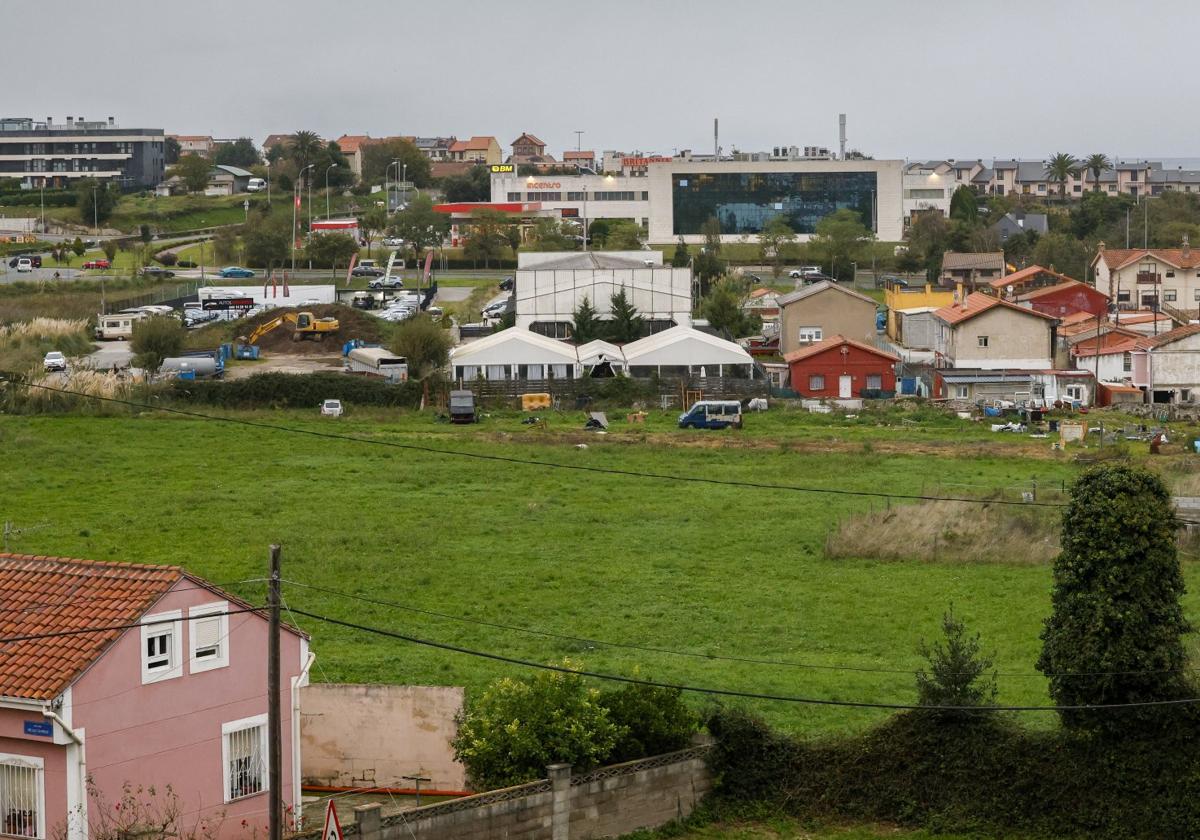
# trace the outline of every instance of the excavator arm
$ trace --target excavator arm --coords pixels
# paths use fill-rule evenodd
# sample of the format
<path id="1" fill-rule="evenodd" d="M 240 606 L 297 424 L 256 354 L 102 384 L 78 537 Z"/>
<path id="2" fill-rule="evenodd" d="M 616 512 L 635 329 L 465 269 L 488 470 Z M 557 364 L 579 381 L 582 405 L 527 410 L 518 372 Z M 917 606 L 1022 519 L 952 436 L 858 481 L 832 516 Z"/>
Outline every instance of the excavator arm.
<path id="1" fill-rule="evenodd" d="M 295 315 L 291 313 L 285 313 L 259 325 L 251 334 L 245 343 L 252 345 L 256 344 L 259 339 L 268 333 L 277 328 L 286 322 L 295 322 Z"/>

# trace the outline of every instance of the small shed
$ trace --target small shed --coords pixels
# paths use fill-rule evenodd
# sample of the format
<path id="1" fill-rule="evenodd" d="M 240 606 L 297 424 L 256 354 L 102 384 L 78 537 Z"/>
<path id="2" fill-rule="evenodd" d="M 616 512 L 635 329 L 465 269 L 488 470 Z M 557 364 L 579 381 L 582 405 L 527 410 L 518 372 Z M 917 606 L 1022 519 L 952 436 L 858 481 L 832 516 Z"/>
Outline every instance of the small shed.
<path id="1" fill-rule="evenodd" d="M 869 345 L 837 335 L 784 355 L 790 370 L 791 389 L 805 397 L 832 399 L 877 399 L 894 397 L 896 388 L 895 366 L 899 357 Z"/>
<path id="2" fill-rule="evenodd" d="M 624 345 L 622 349 L 631 376 L 644 377 L 655 375 L 694 375 L 724 378 L 754 378 L 754 361 L 745 348 L 738 344 L 687 326 L 677 326 Z"/>
<path id="3" fill-rule="evenodd" d="M 514 327 L 493 334 L 453 349 L 449 356 L 455 380 L 470 381 L 480 377 L 491 381 L 522 380 L 542 381 L 549 378 L 560 379 L 579 378 L 580 370 L 576 348 L 564 342 Z"/>
<path id="4" fill-rule="evenodd" d="M 624 353 L 621 347 L 601 339 L 598 339 L 576 347 L 579 365 L 586 375 L 597 378 L 624 373 L 627 367 Z"/>

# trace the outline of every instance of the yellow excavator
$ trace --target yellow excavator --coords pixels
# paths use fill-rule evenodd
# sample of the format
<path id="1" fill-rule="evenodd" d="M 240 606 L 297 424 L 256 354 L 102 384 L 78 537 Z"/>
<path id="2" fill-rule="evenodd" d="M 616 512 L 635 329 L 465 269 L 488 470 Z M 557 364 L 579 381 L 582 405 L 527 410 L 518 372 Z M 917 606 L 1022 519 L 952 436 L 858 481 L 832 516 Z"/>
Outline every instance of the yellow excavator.
<path id="1" fill-rule="evenodd" d="M 340 326 L 339 321 L 332 317 L 317 318 L 310 312 L 286 312 L 258 326 L 244 343 L 254 346 L 260 338 L 285 323 L 293 324 L 292 341 L 299 341 L 308 337 L 321 342 L 327 334 L 337 333 Z"/>

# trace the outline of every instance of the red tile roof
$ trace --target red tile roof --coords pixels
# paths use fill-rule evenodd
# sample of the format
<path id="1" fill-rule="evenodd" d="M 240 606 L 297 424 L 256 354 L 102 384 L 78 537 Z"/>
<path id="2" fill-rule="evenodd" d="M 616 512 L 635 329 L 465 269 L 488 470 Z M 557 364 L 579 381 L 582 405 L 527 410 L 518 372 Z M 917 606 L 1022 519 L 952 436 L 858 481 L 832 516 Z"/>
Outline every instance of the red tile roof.
<path id="1" fill-rule="evenodd" d="M 476 164 L 472 161 L 433 161 L 430 165 L 430 178 L 437 179 L 452 176 L 457 176 L 467 174 Z"/>
<path id="2" fill-rule="evenodd" d="M 861 350 L 878 356 L 889 361 L 898 362 L 900 358 L 870 345 L 849 339 L 841 335 L 835 335 L 828 339 L 803 347 L 784 355 L 784 360 L 789 363 L 811 357 L 843 345 L 849 345 Z"/>
<path id="3" fill-rule="evenodd" d="M 1079 281 L 1068 278 L 1064 282 L 1051 286 L 1044 287 L 1019 294 L 1019 300 L 1032 300 L 1043 296 L 1068 290 L 1074 286 L 1083 287 L 1081 288 L 1087 292 L 1093 293 L 1107 300 L 1107 295 L 1092 287 Z M 1095 316 L 1089 316 L 1094 319 Z"/>
<path id="4" fill-rule="evenodd" d="M 491 136 L 473 136 L 468 140 L 459 140 L 451 144 L 449 148 L 449 152 L 481 151 L 485 151 L 489 149 L 495 138 Z"/>
<path id="5" fill-rule="evenodd" d="M 1041 274 L 1048 274 L 1065 281 L 1075 279 L 1039 265 L 1033 265 L 989 282 L 989 286 L 994 289 L 1001 290 L 1010 285 L 1015 287 L 1020 286 L 1027 282 L 1031 281 Z"/>
<path id="6" fill-rule="evenodd" d="M 1181 249 L 1109 249 L 1105 248 L 1098 253 L 1097 259 L 1102 259 L 1110 270 L 1120 268 L 1148 256 L 1154 257 L 1167 263 L 1177 268 L 1191 268 L 1200 267 L 1200 248 L 1194 249 L 1189 248 L 1186 253 Z"/>
<path id="7" fill-rule="evenodd" d="M 358 151 L 362 145 L 368 144 L 372 139 L 367 135 L 344 135 L 335 142 L 342 152 L 348 154 L 352 154 Z"/>
<path id="8" fill-rule="evenodd" d="M 960 323 L 997 307 L 1004 307 L 1028 315 L 1054 321 L 1058 320 L 1056 318 L 1026 307 L 1020 306 L 980 292 L 972 292 L 963 303 L 945 306 L 936 310 L 933 315 L 946 323 L 952 325 Z"/>
<path id="9" fill-rule="evenodd" d="M 1097 355 L 1108 355 L 1129 352 L 1137 348 L 1140 339 L 1126 336 L 1121 337 L 1106 344 L 1102 338 L 1099 350 L 1094 346 L 1085 347 L 1078 345 L 1070 349 L 1071 355 L 1077 357 L 1093 357 Z"/>
<path id="10" fill-rule="evenodd" d="M 1137 349 L 1151 350 L 1187 337 L 1200 334 L 1200 324 L 1188 324 L 1157 335 L 1146 336 L 1136 341 Z"/>
<path id="11" fill-rule="evenodd" d="M 546 144 L 534 135 L 526 132 L 521 135 L 509 145 L 532 145 L 544 148 Z"/>
<path id="12" fill-rule="evenodd" d="M 595 151 L 564 151 L 561 158 L 565 161 L 570 160 L 595 160 Z"/>
<path id="13" fill-rule="evenodd" d="M 0 554 L 0 638 L 41 634 L 92 627 L 134 623 L 184 575 L 178 567 L 100 562 L 30 555 Z M 11 642 L 0 646 L 0 696 L 47 700 L 59 695 L 121 635 L 121 630 Z"/>

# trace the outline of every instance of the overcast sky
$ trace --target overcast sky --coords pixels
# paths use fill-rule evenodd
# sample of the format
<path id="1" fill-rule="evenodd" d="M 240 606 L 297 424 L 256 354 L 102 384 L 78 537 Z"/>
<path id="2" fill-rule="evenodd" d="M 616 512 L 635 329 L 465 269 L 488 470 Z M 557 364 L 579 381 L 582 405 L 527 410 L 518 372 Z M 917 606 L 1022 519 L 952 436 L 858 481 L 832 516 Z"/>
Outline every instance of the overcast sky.
<path id="1" fill-rule="evenodd" d="M 0 99 L 5 116 L 115 118 L 124 127 L 161 127 L 170 133 L 254 137 L 312 128 L 330 139 L 345 134 L 496 135 L 504 150 L 522 130 L 541 136 L 554 156 L 575 145 L 578 128 L 584 148 L 664 153 L 684 148 L 711 152 L 713 117 L 719 117 L 722 147 L 761 151 L 777 144 L 837 146 L 837 114 L 847 112 L 849 145 L 881 158 L 1046 156 L 1057 151 L 1131 156 L 1200 157 L 1200 110 L 1194 106 L 1198 64 L 1190 39 L 1200 21 L 1196 0 L 999 2 L 748 0 L 607 0 L 595 3 L 562 0 L 409 2 L 405 0 L 206 0 L 202 2 L 43 0 L 4 4 L 5 31 L 31 36 L 5 38 L 3 62 L 10 82 Z"/>

